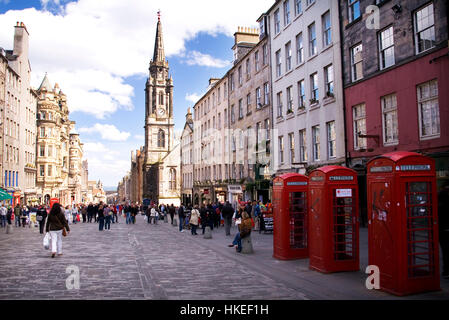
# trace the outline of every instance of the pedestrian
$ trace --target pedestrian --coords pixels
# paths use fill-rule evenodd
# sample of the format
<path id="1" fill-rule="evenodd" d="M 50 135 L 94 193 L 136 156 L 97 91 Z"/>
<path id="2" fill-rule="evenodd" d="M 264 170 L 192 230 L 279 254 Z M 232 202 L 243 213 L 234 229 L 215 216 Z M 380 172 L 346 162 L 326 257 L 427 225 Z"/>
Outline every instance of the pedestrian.
<path id="1" fill-rule="evenodd" d="M 92 202 L 90 202 L 87 208 L 87 220 L 88 218 L 87 222 L 90 223 L 92 222 L 93 215 L 94 209 Z"/>
<path id="2" fill-rule="evenodd" d="M 254 218 L 255 226 L 254 231 L 258 231 L 260 228 L 260 213 L 261 215 L 260 201 L 254 201 L 254 206 L 253 204 L 254 212 Z"/>
<path id="3" fill-rule="evenodd" d="M 443 268 L 442 277 L 448 279 L 449 277 L 449 181 L 445 181 L 442 186 L 438 194 L 438 214 L 439 236 L 439 240 L 442 252 Z"/>
<path id="4" fill-rule="evenodd" d="M 236 235 L 233 241 L 229 246 L 229 247 L 233 247 L 237 245 L 236 251 L 241 253 L 242 247 L 241 240 L 251 234 L 252 226 L 251 218 L 245 209 L 244 211 L 241 207 L 239 210 L 242 217 L 242 221 L 239 225 L 239 231 Z"/>
<path id="5" fill-rule="evenodd" d="M 208 224 L 208 221 L 207 210 L 204 204 L 205 203 L 203 203 L 200 208 L 200 215 L 202 230 L 202 234 L 206 233 L 205 232 L 205 229 Z"/>
<path id="6" fill-rule="evenodd" d="M 172 203 L 168 210 L 169 210 L 169 212 L 171 219 L 171 224 L 173 224 L 173 221 L 176 210 L 173 204 L 174 203 Z"/>
<path id="7" fill-rule="evenodd" d="M 110 230 L 112 215 L 113 214 L 112 210 L 109 206 L 105 206 L 103 213 L 105 218 L 105 224 L 104 229 L 106 230 Z"/>
<path id="8" fill-rule="evenodd" d="M 73 205 L 73 209 L 72 207 L 71 212 L 73 219 L 72 223 L 73 222 L 75 225 L 77 221 L 78 210 L 77 205 Z"/>
<path id="9" fill-rule="evenodd" d="M 138 208 L 136 204 L 133 204 L 131 208 L 131 219 L 133 224 L 135 224 L 136 221 L 136 217 L 138 212 Z"/>
<path id="10" fill-rule="evenodd" d="M 186 229 L 190 229 L 190 226 L 189 221 L 191 213 L 192 207 L 189 202 L 186 207 L 185 205 L 184 208 L 184 228 Z"/>
<path id="11" fill-rule="evenodd" d="M 67 205 L 65 208 L 65 217 L 69 224 L 71 224 L 71 211 L 69 206 Z"/>
<path id="12" fill-rule="evenodd" d="M 5 204 L 1 204 L 0 211 L 0 221 L 1 227 L 6 227 L 7 215 L 8 210 L 6 209 Z"/>
<path id="13" fill-rule="evenodd" d="M 21 209 L 19 204 L 17 203 L 15 207 L 14 208 L 15 225 L 17 228 L 17 226 L 20 227 L 21 225 L 21 213 L 22 209 Z"/>
<path id="14" fill-rule="evenodd" d="M 44 206 L 40 205 L 36 214 L 36 219 L 39 223 L 39 226 L 40 234 L 43 234 L 45 224 L 47 216 L 47 212 Z"/>
<path id="15" fill-rule="evenodd" d="M 103 231 L 104 224 L 105 220 L 104 211 L 104 207 L 101 201 L 98 208 L 98 217 L 99 227 L 99 231 Z"/>
<path id="16" fill-rule="evenodd" d="M 226 201 L 226 203 L 222 210 L 222 215 L 224 220 L 225 232 L 226 236 L 230 236 L 230 231 L 232 223 L 232 219 L 234 212 L 234 210 L 231 205 L 229 201 Z"/>
<path id="17" fill-rule="evenodd" d="M 24 205 L 21 211 L 21 215 L 22 225 L 25 229 L 25 225 L 26 227 L 29 212 L 28 208 Z"/>
<path id="18" fill-rule="evenodd" d="M 157 220 L 158 212 L 156 208 L 156 205 L 153 205 L 150 212 L 150 218 L 153 222 L 153 224 L 157 224 Z"/>
<path id="19" fill-rule="evenodd" d="M 81 207 L 81 211 L 83 223 L 86 223 L 87 209 L 86 205 L 84 203 Z"/>
<path id="20" fill-rule="evenodd" d="M 196 231 L 199 223 L 199 216 L 200 216 L 197 205 L 195 205 L 194 209 L 191 210 L 190 220 L 191 230 L 191 234 L 194 235 L 198 235 Z"/>
<path id="21" fill-rule="evenodd" d="M 118 223 L 118 211 L 117 206 L 112 205 L 112 215 L 113 213 L 112 219 L 112 223 Z"/>
<path id="22" fill-rule="evenodd" d="M 179 226 L 179 230 L 180 232 L 184 232 L 183 227 L 185 216 L 184 204 L 182 202 L 178 210 Z"/>
<path id="23" fill-rule="evenodd" d="M 211 230 L 215 229 L 214 228 L 214 225 L 216 217 L 215 211 L 210 203 L 209 203 L 207 207 L 207 225 L 210 226 Z"/>
<path id="24" fill-rule="evenodd" d="M 58 203 L 54 203 L 50 211 L 46 225 L 46 232 L 49 232 L 51 237 L 51 250 L 52 254 L 51 257 L 54 258 L 56 253 L 60 256 L 62 256 L 62 237 L 65 228 L 69 234 L 70 229 L 63 210 L 61 205 Z"/>

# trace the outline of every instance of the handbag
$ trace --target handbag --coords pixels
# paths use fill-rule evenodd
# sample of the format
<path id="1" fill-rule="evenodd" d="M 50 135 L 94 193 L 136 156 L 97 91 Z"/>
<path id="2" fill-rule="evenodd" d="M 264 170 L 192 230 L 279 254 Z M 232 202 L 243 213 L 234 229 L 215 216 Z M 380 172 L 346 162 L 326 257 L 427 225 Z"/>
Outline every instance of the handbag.
<path id="1" fill-rule="evenodd" d="M 50 246 L 50 239 L 51 237 L 49 232 L 47 232 L 44 237 L 43 241 L 43 245 L 46 250 L 48 250 Z"/>
<path id="2" fill-rule="evenodd" d="M 63 224 L 62 234 L 65 238 L 67 235 L 67 233 L 64 225 Z M 57 216 L 56 217 L 60 223 L 61 223 L 61 222 Z"/>

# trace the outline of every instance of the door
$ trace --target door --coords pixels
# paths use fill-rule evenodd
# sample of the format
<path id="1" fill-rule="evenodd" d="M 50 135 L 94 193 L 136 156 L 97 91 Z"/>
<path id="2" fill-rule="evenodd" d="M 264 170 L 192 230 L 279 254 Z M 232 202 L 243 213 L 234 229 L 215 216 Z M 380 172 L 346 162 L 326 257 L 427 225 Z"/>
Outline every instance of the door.
<path id="1" fill-rule="evenodd" d="M 306 215 L 307 209 L 306 198 L 306 192 L 289 192 L 289 240 L 290 248 L 295 249 L 302 249 L 307 248 L 307 226 Z"/>
<path id="2" fill-rule="evenodd" d="M 407 270 L 408 278 L 417 278 L 435 275 L 435 252 L 434 233 L 433 227 L 434 221 L 432 203 L 432 180 L 423 178 L 415 178 L 401 183 L 405 192 L 406 226 L 407 240 Z"/>
<path id="3" fill-rule="evenodd" d="M 359 217 L 356 217 L 356 192 L 355 188 L 349 187 L 343 187 L 341 188 L 335 188 L 332 190 L 333 194 L 333 202 L 332 200 L 333 208 L 333 257 L 335 261 L 344 260 L 352 260 L 356 258 L 356 248 L 357 250 L 356 241 L 356 219 Z"/>

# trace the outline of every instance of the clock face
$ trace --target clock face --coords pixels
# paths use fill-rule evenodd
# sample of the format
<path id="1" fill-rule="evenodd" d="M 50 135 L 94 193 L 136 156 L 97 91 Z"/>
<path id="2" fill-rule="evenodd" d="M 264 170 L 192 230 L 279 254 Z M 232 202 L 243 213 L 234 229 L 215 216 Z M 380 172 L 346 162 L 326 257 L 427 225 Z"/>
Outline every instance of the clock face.
<path id="1" fill-rule="evenodd" d="M 160 116 L 164 116 L 165 114 L 165 109 L 161 108 L 159 108 L 158 111 L 158 115 Z"/>

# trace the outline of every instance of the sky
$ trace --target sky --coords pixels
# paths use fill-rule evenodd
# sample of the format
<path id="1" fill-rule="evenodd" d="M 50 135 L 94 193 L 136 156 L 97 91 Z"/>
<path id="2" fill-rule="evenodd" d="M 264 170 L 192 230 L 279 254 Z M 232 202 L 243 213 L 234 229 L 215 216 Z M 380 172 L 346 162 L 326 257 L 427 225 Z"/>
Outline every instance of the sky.
<path id="1" fill-rule="evenodd" d="M 206 91 L 209 79 L 222 77 L 231 66 L 233 57 L 234 34 L 239 26 L 257 28 L 257 19 L 271 7 L 275 0 L 189 0 L 20 0 L 0 0 L 0 47 L 9 50 L 13 48 L 14 27 L 17 21 L 24 22 L 29 33 L 29 58 L 32 70 L 31 81 L 33 87 L 38 88 L 46 72 L 52 86 L 56 83 L 67 96 L 70 113 L 69 118 L 76 121 L 76 129 L 84 145 L 84 158 L 89 162 L 89 180 L 101 180 L 106 187 L 115 187 L 130 168 L 131 151 L 144 146 L 144 90 L 149 71 L 149 64 L 153 54 L 158 10 L 160 10 L 166 56 L 174 83 L 174 112 L 175 130 L 179 136 L 184 125 L 187 108 L 192 107 Z"/>

